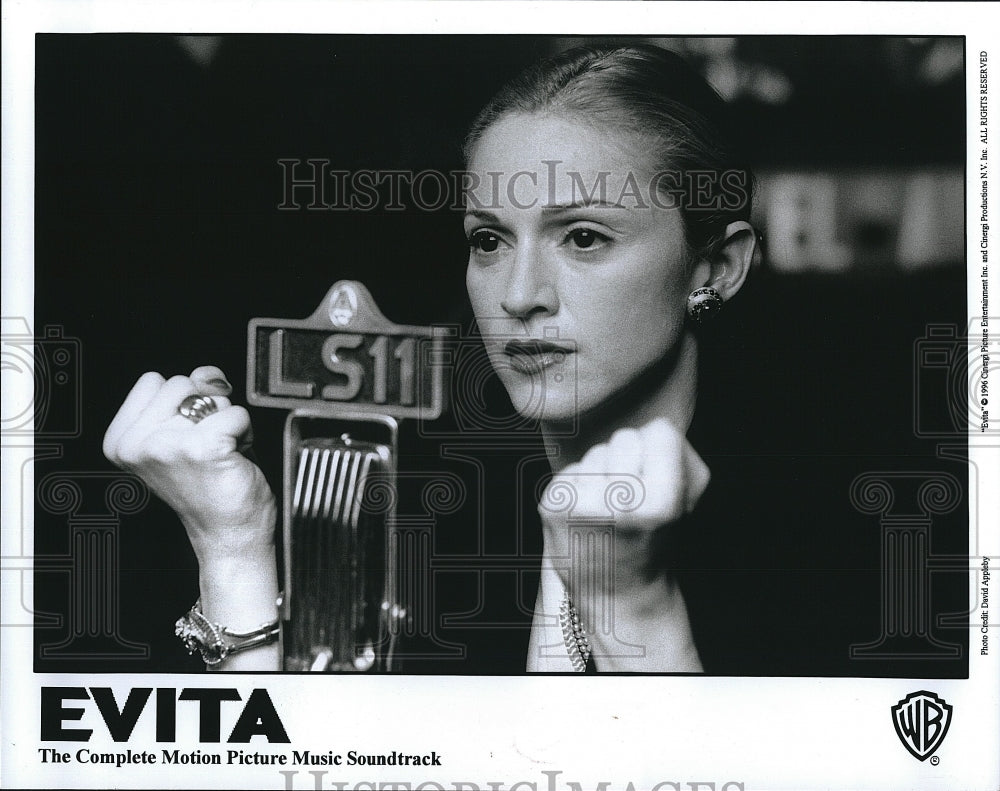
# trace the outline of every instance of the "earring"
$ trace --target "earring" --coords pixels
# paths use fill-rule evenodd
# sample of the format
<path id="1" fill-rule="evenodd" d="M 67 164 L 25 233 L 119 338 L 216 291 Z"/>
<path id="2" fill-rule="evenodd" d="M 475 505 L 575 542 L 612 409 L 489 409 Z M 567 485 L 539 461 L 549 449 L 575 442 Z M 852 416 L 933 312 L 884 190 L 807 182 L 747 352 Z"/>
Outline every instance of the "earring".
<path id="1" fill-rule="evenodd" d="M 721 311 L 723 301 L 717 290 L 711 287 L 700 287 L 691 292 L 687 300 L 687 310 L 689 318 L 697 325 Z"/>

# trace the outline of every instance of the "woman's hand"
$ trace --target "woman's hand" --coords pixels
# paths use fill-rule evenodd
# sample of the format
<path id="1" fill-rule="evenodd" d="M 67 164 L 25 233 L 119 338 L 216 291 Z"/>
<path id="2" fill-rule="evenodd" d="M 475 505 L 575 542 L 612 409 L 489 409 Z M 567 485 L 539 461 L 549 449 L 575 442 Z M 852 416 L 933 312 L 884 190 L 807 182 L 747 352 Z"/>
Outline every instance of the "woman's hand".
<path id="1" fill-rule="evenodd" d="M 710 471 L 684 436 L 664 419 L 657 419 L 638 429 L 618 429 L 607 442 L 592 447 L 579 462 L 563 468 L 548 484 L 540 502 L 546 556 L 553 565 L 581 616 L 600 668 L 627 670 L 697 670 L 701 668 L 691 638 L 683 598 L 675 581 L 648 568 L 654 532 L 692 511 L 708 484 Z"/>
<path id="2" fill-rule="evenodd" d="M 228 397 L 232 389 L 221 370 L 212 366 L 202 366 L 187 376 L 164 377 L 154 372 L 144 374 L 135 384 L 106 432 L 103 447 L 107 459 L 138 476 L 181 517 L 200 562 L 217 554 L 232 555 L 272 544 L 276 501 L 260 469 L 242 453 L 249 449 L 252 439 L 249 415 L 243 407 L 231 405 Z M 178 413 L 178 406 L 188 395 L 211 395 L 219 410 L 196 423 Z"/>
<path id="3" fill-rule="evenodd" d="M 220 369 L 204 365 L 187 376 L 164 377 L 154 372 L 144 374 L 133 387 L 106 432 L 103 447 L 106 457 L 121 468 L 135 473 L 179 515 L 199 562 L 202 611 L 208 619 L 237 632 L 248 632 L 275 619 L 277 588 L 274 537 L 276 514 L 275 498 L 260 468 L 243 454 L 250 449 L 252 434 L 247 410 L 230 403 L 231 386 Z M 228 657 L 218 670 L 275 670 L 281 668 L 277 644 L 270 644 Z M 211 396 L 219 410 L 196 422 L 179 414 L 178 406 L 190 395 Z"/>

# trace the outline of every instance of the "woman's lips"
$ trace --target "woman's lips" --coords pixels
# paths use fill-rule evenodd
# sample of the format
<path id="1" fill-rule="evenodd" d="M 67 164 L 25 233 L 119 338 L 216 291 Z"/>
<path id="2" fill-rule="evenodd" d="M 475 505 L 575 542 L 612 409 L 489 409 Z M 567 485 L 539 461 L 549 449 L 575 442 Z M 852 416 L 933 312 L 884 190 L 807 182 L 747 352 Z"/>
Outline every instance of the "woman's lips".
<path id="1" fill-rule="evenodd" d="M 544 340 L 530 340 L 516 339 L 508 342 L 504 348 L 504 352 L 508 359 L 511 368 L 523 374 L 529 375 L 540 373 L 551 366 L 563 363 L 567 355 L 572 353 L 572 349 Z"/>

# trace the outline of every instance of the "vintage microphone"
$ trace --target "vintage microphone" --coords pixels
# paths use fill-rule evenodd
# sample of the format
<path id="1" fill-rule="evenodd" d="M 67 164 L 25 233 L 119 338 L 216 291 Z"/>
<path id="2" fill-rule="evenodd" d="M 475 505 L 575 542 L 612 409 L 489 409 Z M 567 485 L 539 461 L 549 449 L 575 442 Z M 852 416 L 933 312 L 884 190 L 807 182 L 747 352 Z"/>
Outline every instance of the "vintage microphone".
<path id="1" fill-rule="evenodd" d="M 283 488 L 284 590 L 280 606 L 285 670 L 338 671 L 392 671 L 396 639 L 408 614 L 398 592 L 394 527 L 399 419 L 435 420 L 444 410 L 444 332 L 432 327 L 396 325 L 383 316 L 367 288 L 355 281 L 341 281 L 333 285 L 313 315 L 301 320 L 254 318 L 249 322 L 247 392 L 251 405 L 291 410 L 285 422 L 283 449 Z"/>

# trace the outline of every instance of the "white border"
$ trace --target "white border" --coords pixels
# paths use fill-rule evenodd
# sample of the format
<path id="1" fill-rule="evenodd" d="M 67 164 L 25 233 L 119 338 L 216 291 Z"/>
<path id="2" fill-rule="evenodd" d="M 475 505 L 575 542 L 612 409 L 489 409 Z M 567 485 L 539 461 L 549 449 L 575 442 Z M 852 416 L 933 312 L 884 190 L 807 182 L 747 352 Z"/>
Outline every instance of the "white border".
<path id="1" fill-rule="evenodd" d="M 241 677 L 234 683 L 192 676 L 105 677 L 105 682 L 122 692 L 141 680 L 159 686 L 267 686 L 298 749 L 439 751 L 447 766 L 407 778 L 451 784 L 526 781 L 548 790 L 546 771 L 562 771 L 554 782 L 560 790 L 573 780 L 590 789 L 603 779 L 618 787 L 652 788 L 656 783 L 742 782 L 747 789 L 996 789 L 1000 783 L 1000 640 L 994 630 L 990 659 L 970 658 L 970 680 L 933 681 L 933 687 L 957 712 L 937 768 L 906 755 L 887 723 L 888 706 L 922 685 L 919 680 L 682 678 L 602 678 L 587 685 L 585 698 L 571 679 L 549 677 L 500 679 L 395 677 L 310 679 L 308 687 L 294 677 Z M 989 161 L 1000 167 L 996 138 L 1000 131 L 1000 11 L 995 5 L 974 3 L 839 3 L 303 2 L 3 2 L 3 316 L 33 316 L 33 36 L 35 32 L 374 32 L 615 34 L 670 30 L 674 34 L 956 34 L 966 36 L 969 133 L 978 121 L 976 54 L 983 48 L 991 53 L 991 117 L 996 120 Z M 39 685 L 31 671 L 32 629 L 12 627 L 2 630 L 1 783 L 4 787 L 246 787 L 281 787 L 273 770 L 228 767 L 222 772 L 187 766 L 165 775 L 135 767 L 103 775 L 74 765 L 42 773 L 37 761 Z M 31 546 L 30 509 L 22 512 L 20 469 L 31 452 L 3 442 L 3 611 L 9 614 L 20 609 L 22 549 Z M 1000 559 L 997 525 L 1000 451 L 972 444 L 972 502 L 978 492 L 979 555 Z M 978 189 L 971 161 L 968 186 L 968 240 L 974 254 L 978 231 Z M 327 777 L 354 782 L 403 779 L 401 772 L 358 768 Z M 969 276 L 970 317 L 979 314 L 979 280 Z M 89 683 L 87 678 L 44 676 L 45 685 Z M 5 404 L 29 396 L 3 388 Z M 179 728 L 195 749 L 194 723 Z M 1000 189 L 993 187 L 993 205 L 1000 208 Z M 990 291 L 998 292 L 995 262 Z M 295 787 L 311 787 L 303 773 Z M 133 743 L 142 742 L 142 722 Z"/>

